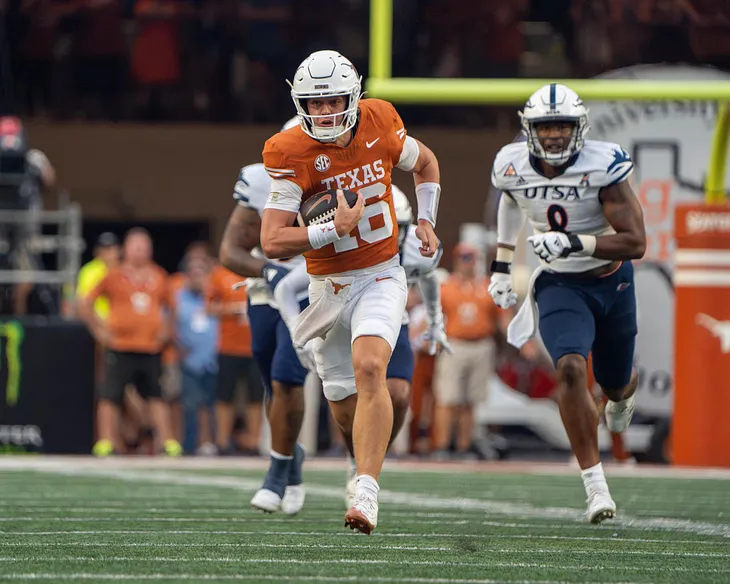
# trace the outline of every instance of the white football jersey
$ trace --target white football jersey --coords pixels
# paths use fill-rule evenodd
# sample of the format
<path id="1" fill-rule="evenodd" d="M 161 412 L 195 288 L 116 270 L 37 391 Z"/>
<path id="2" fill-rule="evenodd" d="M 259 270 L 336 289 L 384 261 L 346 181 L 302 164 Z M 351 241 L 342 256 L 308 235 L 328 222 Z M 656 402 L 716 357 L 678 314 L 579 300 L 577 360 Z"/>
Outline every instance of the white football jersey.
<path id="1" fill-rule="evenodd" d="M 400 262 L 405 272 L 408 286 L 415 284 L 421 277 L 434 271 L 438 266 L 443 253 L 443 249 L 441 245 L 435 255 L 431 258 L 425 257 L 420 253 L 421 242 L 416 235 L 416 225 L 410 225 L 405 239 L 400 249 Z M 402 324 L 408 324 L 409 320 L 408 313 L 404 312 Z"/>
<path id="2" fill-rule="evenodd" d="M 234 189 L 233 197 L 239 205 L 253 209 L 262 217 L 269 194 L 271 179 L 261 163 L 241 167 Z M 246 278 L 246 286 L 250 305 L 257 305 L 266 304 L 276 307 L 273 297 L 264 279 L 260 278 Z M 277 264 L 284 265 L 291 268 L 305 261 L 302 255 L 286 260 L 270 260 L 266 258 L 260 248 L 255 248 L 251 253 L 255 257 Z M 307 295 L 306 291 L 298 296 L 298 300 L 303 300 Z"/>
<path id="3" fill-rule="evenodd" d="M 234 189 L 233 198 L 242 206 L 256 210 L 261 217 L 269 195 L 271 180 L 262 163 L 258 163 L 243 167 L 240 171 Z"/>
<path id="4" fill-rule="evenodd" d="M 551 179 L 545 177 L 535 169 L 525 142 L 513 143 L 504 146 L 496 156 L 492 172 L 492 182 L 495 187 L 510 194 L 525 214 L 535 233 L 554 231 L 564 231 L 575 234 L 600 236 L 615 233 L 604 214 L 599 195 L 602 188 L 620 183 L 628 178 L 633 170 L 633 163 L 627 152 L 618 144 L 600 141 L 586 140 L 584 147 L 575 156 L 574 162 L 565 168 L 562 174 Z M 582 272 L 610 263 L 610 260 L 571 255 L 544 265 L 557 272 Z"/>

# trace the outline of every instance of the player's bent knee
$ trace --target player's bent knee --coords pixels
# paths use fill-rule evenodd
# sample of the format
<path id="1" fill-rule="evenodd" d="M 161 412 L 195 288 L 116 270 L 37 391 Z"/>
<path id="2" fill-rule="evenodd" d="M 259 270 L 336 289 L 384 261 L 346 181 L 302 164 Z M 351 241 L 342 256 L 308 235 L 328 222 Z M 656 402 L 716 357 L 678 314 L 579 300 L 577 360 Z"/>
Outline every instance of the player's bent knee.
<path id="1" fill-rule="evenodd" d="M 387 365 L 387 360 L 383 360 L 378 355 L 364 354 L 353 360 L 353 364 L 355 373 L 355 377 L 358 382 L 358 390 L 363 384 L 372 385 L 379 384 L 385 380 Z"/>
<path id="2" fill-rule="evenodd" d="M 579 390 L 586 391 L 587 367 L 586 359 L 582 355 L 576 354 L 569 354 L 563 356 L 558 360 L 556 369 L 557 371 L 558 380 L 564 384 L 568 390 Z"/>

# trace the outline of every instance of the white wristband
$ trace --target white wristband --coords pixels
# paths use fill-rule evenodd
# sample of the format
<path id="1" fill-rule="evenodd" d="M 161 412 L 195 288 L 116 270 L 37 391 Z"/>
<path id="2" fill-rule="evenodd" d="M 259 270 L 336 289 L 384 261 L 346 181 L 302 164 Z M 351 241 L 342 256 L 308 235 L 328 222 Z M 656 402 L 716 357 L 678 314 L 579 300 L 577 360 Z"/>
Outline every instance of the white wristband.
<path id="1" fill-rule="evenodd" d="M 430 182 L 418 184 L 415 189 L 418 205 L 418 220 L 426 220 L 435 228 L 439 204 L 441 188 L 438 183 Z"/>
<path id="2" fill-rule="evenodd" d="M 581 242 L 583 246 L 583 250 L 582 250 L 575 255 L 586 256 L 593 256 L 596 246 L 596 237 L 591 235 L 578 235 L 578 238 Z"/>
<path id="3" fill-rule="evenodd" d="M 328 245 L 340 239 L 335 228 L 334 221 L 330 221 L 322 224 L 308 225 L 308 238 L 313 249 L 319 249 Z"/>
<path id="4" fill-rule="evenodd" d="M 496 256 L 496 261 L 501 262 L 512 263 L 514 256 L 514 251 L 508 248 L 502 247 L 497 247 Z"/>

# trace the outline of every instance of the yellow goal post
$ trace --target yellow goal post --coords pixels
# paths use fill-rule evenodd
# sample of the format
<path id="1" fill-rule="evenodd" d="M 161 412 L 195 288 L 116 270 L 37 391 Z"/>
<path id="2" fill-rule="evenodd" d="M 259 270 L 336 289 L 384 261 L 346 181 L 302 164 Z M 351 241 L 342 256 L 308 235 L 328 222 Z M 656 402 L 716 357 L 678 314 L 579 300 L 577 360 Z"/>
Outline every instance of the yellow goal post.
<path id="1" fill-rule="evenodd" d="M 721 80 L 695 81 L 595 79 L 468 79 L 446 78 L 395 78 L 391 77 L 393 13 L 392 0 L 370 0 L 370 38 L 369 75 L 366 86 L 368 95 L 398 103 L 442 105 L 449 104 L 473 105 L 484 104 L 523 104 L 536 89 L 548 82 L 566 83 L 585 100 L 699 100 L 720 102 L 712 143 L 705 188 L 705 199 L 708 204 L 725 202 L 725 179 L 730 121 L 730 81 Z"/>

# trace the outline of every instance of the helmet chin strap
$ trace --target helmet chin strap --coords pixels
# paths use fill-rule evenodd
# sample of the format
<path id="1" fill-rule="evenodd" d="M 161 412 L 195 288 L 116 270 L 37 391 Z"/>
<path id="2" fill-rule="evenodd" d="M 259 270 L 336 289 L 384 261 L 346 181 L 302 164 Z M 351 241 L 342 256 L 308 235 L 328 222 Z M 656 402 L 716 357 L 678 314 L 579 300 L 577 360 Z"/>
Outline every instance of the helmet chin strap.
<path id="1" fill-rule="evenodd" d="M 326 127 L 324 126 L 317 126 L 312 123 L 312 133 L 316 136 L 318 140 L 325 142 L 334 142 L 339 137 L 346 133 L 343 123 L 337 126 Z"/>

